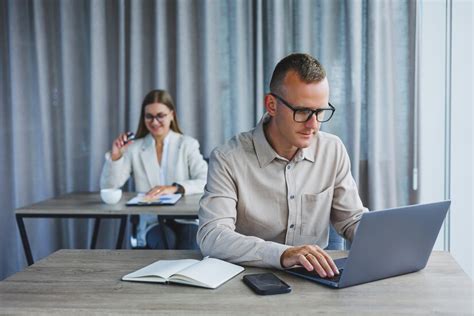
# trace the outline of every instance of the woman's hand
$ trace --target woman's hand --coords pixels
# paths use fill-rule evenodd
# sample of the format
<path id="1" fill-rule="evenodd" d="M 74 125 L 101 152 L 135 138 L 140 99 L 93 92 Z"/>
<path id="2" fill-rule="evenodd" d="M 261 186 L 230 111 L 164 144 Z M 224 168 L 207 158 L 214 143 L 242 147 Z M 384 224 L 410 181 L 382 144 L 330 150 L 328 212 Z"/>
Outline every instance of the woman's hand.
<path id="1" fill-rule="evenodd" d="M 177 186 L 156 186 L 146 193 L 145 198 L 148 199 L 153 199 L 162 195 L 169 194 L 173 194 L 177 192 L 178 188 Z"/>
<path id="2" fill-rule="evenodd" d="M 112 161 L 116 161 L 122 157 L 123 150 L 129 146 L 132 142 L 133 141 L 128 139 L 127 134 L 130 134 L 130 132 L 128 133 L 123 133 L 118 136 L 114 141 L 112 145 L 111 156 Z"/>

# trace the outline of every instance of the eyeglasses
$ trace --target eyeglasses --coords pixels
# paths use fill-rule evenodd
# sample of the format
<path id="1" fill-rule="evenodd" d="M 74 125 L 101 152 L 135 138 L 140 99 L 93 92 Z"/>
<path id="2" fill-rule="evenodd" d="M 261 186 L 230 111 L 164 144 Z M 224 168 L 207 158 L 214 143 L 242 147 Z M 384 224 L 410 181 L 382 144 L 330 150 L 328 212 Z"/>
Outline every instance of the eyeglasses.
<path id="1" fill-rule="evenodd" d="M 148 122 L 152 123 L 155 118 L 158 122 L 163 122 L 164 120 L 170 113 L 165 114 L 163 113 L 159 113 L 155 116 L 149 113 L 146 113 L 144 117 Z"/>
<path id="2" fill-rule="evenodd" d="M 286 106 L 292 110 L 293 110 L 293 118 L 295 122 L 304 123 L 311 119 L 312 116 L 315 115 L 318 122 L 325 122 L 329 121 L 332 117 L 335 111 L 335 107 L 328 103 L 330 108 L 320 108 L 313 110 L 304 108 L 300 109 L 296 108 L 289 103 L 281 97 L 273 93 L 269 94 L 273 96 L 280 101 Z"/>

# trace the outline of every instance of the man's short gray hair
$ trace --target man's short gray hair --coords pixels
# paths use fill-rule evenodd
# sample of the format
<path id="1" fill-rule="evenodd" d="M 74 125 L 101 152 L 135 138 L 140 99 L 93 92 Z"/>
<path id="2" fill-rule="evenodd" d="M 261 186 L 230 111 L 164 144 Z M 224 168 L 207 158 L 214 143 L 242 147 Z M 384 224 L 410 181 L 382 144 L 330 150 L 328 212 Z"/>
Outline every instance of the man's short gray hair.
<path id="1" fill-rule="evenodd" d="M 270 83 L 270 91 L 276 93 L 280 93 L 282 85 L 286 75 L 289 71 L 293 71 L 297 73 L 301 80 L 307 83 L 320 82 L 327 76 L 325 70 L 319 61 L 310 55 L 301 53 L 294 53 L 285 57 L 276 65 Z"/>

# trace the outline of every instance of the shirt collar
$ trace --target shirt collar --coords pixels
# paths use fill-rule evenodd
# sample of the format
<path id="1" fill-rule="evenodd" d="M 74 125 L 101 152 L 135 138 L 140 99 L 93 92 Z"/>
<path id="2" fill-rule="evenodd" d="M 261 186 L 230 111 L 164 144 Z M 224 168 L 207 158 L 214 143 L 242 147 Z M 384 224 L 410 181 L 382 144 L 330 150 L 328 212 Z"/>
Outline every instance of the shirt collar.
<path id="1" fill-rule="evenodd" d="M 270 116 L 266 112 L 254 130 L 253 135 L 253 142 L 257 157 L 261 168 L 265 167 L 275 159 L 279 159 L 286 160 L 286 159 L 278 154 L 272 147 L 266 138 L 264 131 L 264 125 L 270 120 Z M 294 162 L 298 162 L 305 159 L 311 162 L 315 162 L 316 146 L 318 135 L 317 134 L 311 143 L 309 147 L 305 148 L 299 149 L 296 155 L 293 160 Z"/>
<path id="2" fill-rule="evenodd" d="M 319 141 L 319 131 L 313 138 L 311 143 L 310 146 L 306 147 L 307 148 L 300 149 L 301 155 L 301 160 L 305 159 L 313 163 L 315 162 L 316 150 L 317 144 Z"/>

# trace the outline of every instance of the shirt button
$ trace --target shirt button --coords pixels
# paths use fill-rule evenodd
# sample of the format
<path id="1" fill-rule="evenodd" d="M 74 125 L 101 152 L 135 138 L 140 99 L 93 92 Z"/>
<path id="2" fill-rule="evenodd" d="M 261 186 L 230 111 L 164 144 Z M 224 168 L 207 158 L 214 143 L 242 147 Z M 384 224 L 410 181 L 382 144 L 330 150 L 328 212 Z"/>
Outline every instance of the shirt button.
<path id="1" fill-rule="evenodd" d="M 291 169 L 291 166 L 289 164 L 287 167 L 287 170 Z"/>
<path id="2" fill-rule="evenodd" d="M 290 199 L 294 199 L 295 197 L 296 196 L 292 195 L 291 194 Z"/>
<path id="3" fill-rule="evenodd" d="M 291 223 L 290 228 L 294 228 L 294 224 L 292 224 Z"/>

